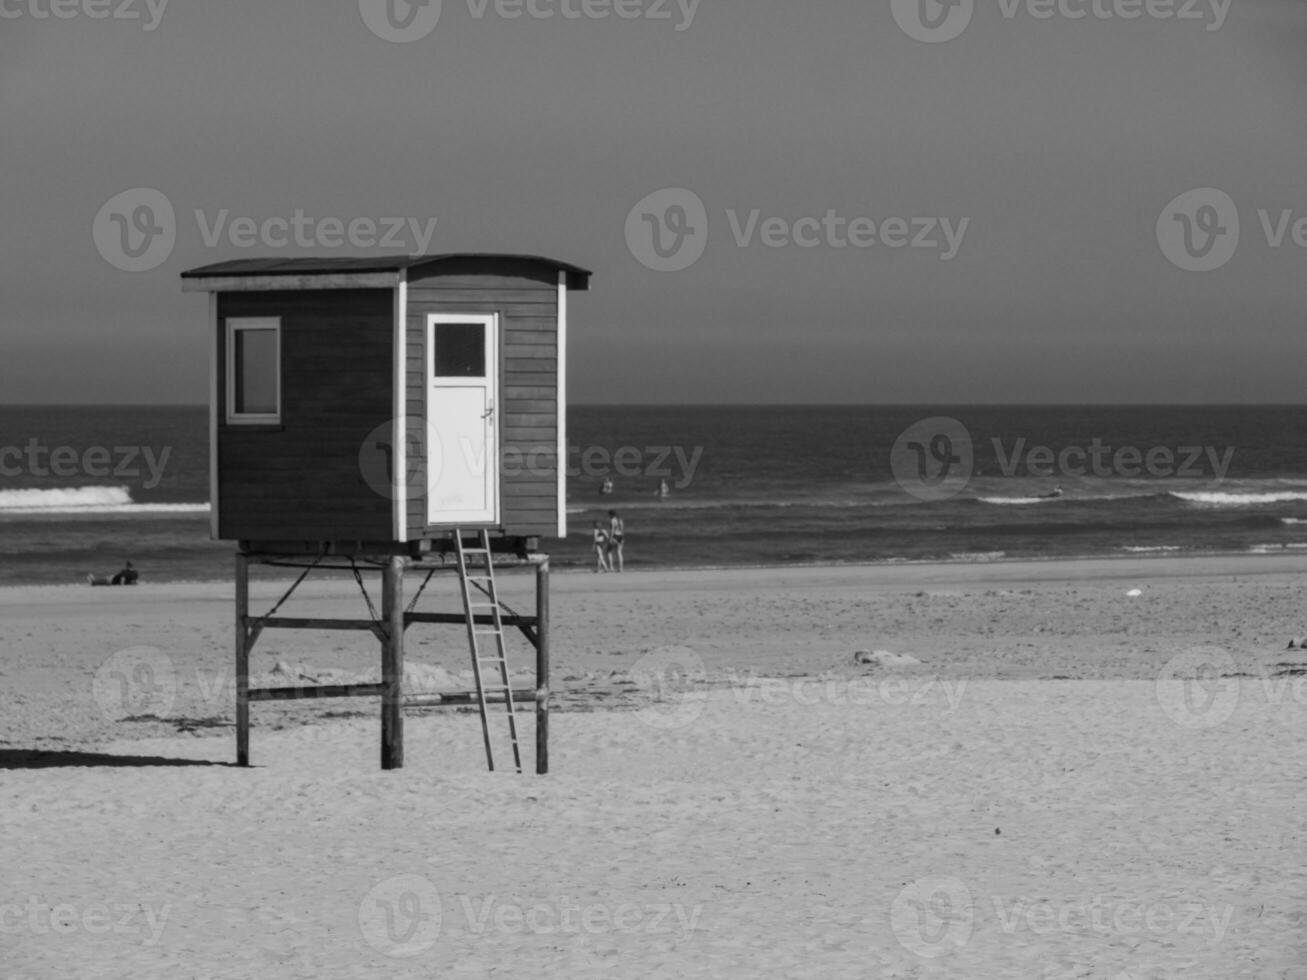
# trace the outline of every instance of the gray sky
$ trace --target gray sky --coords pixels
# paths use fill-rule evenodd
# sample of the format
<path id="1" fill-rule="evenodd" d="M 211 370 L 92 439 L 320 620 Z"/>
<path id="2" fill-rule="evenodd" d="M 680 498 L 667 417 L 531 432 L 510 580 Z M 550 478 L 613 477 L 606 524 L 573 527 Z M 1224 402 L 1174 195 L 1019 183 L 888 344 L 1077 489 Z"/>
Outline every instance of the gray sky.
<path id="1" fill-rule="evenodd" d="M 52 0 L 0 0 L 0 295 L 0 402 L 196 402 L 206 397 L 205 299 L 179 291 L 178 272 L 195 265 L 254 255 L 357 254 L 368 248 L 241 247 L 226 231 L 205 243 L 220 217 L 376 219 L 437 219 L 428 250 L 538 252 L 593 268 L 592 292 L 574 297 L 570 369 L 573 402 L 712 402 L 1301 401 L 1307 360 L 1307 223 L 1296 246 L 1292 223 L 1307 216 L 1307 3 L 1300 0 L 1195 1 L 1194 18 L 1122 17 L 1131 0 L 1071 0 L 1042 19 L 1021 0 L 977 0 L 969 22 L 952 40 L 926 44 L 899 26 L 888 1 L 700 0 L 691 17 L 675 0 L 622 0 L 639 18 L 562 17 L 583 0 L 534 0 L 557 16 L 505 18 L 479 0 L 445 0 L 431 33 L 408 43 L 386 42 L 370 29 L 357 0 L 170 0 L 159 16 L 134 0 L 135 20 L 92 18 L 97 0 L 68 0 L 71 18 L 46 17 Z M 693 190 L 707 210 L 706 249 L 685 270 L 655 272 L 628 246 L 627 217 L 639 200 L 664 187 Z M 103 205 L 132 187 L 158 190 L 175 209 L 175 245 L 147 272 L 120 271 L 92 234 Z M 1185 272 L 1163 254 L 1156 227 L 1181 227 L 1164 209 L 1185 190 L 1224 190 L 1238 211 L 1239 246 L 1218 269 Z M 932 220 L 967 221 L 955 255 L 940 247 L 890 247 L 894 217 L 907 219 L 911 239 Z M 822 218 L 832 213 L 833 238 L 814 221 L 793 227 L 804 248 L 773 227 L 767 247 L 762 222 Z M 875 245 L 841 247 L 853 218 L 871 218 Z M 1259 209 L 1275 230 L 1290 210 L 1280 247 L 1269 243 Z M 756 210 L 752 241 L 738 243 Z"/>

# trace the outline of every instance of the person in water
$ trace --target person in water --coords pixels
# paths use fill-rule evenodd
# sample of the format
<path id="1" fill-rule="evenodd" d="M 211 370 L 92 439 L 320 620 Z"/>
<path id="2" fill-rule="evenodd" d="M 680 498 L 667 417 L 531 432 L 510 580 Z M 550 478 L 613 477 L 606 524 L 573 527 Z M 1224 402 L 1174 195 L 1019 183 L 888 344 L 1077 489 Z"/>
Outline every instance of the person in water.
<path id="1" fill-rule="evenodd" d="M 609 519 L 607 553 L 609 570 L 619 572 L 624 570 L 623 544 L 624 540 L 624 521 L 615 510 L 608 510 Z M 614 555 L 617 559 L 614 564 Z"/>
<path id="2" fill-rule="evenodd" d="M 592 543 L 596 561 L 595 573 L 610 571 L 607 554 L 609 543 L 609 535 L 600 521 L 596 520 L 593 524 L 592 537 Z"/>
<path id="3" fill-rule="evenodd" d="M 138 580 L 138 572 L 134 568 L 130 560 L 129 560 L 125 562 L 125 567 L 111 577 L 88 574 L 87 580 L 90 585 L 136 585 Z"/>

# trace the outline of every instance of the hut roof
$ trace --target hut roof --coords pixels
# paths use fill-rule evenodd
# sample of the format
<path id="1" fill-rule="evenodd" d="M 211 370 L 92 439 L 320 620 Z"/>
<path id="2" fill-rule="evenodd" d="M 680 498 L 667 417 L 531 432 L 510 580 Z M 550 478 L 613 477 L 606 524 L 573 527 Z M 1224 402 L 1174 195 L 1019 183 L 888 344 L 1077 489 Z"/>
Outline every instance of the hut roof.
<path id="1" fill-rule="evenodd" d="M 223 278 L 349 276 L 370 277 L 368 284 L 376 284 L 375 276 L 405 272 L 408 280 L 412 281 L 439 274 L 442 266 L 457 264 L 478 264 L 533 265 L 556 276 L 558 272 L 566 272 L 568 289 L 586 291 L 591 272 L 576 265 L 541 256 L 497 253 L 450 253 L 445 254 L 353 257 L 256 258 L 231 260 L 194 268 L 180 273 L 183 280 Z"/>

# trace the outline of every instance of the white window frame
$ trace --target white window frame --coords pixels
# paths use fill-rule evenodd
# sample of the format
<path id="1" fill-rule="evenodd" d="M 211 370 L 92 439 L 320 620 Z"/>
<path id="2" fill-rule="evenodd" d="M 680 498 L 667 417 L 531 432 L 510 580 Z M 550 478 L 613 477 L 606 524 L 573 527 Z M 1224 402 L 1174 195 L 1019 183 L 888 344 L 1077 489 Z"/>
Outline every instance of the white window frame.
<path id="1" fill-rule="evenodd" d="M 282 395 L 281 346 L 282 334 L 280 317 L 242 317 L 226 319 L 226 420 L 228 424 L 276 424 L 281 422 L 282 410 Z M 262 330 L 273 329 L 275 334 L 276 413 L 238 413 L 235 408 L 236 334 L 243 330 Z"/>

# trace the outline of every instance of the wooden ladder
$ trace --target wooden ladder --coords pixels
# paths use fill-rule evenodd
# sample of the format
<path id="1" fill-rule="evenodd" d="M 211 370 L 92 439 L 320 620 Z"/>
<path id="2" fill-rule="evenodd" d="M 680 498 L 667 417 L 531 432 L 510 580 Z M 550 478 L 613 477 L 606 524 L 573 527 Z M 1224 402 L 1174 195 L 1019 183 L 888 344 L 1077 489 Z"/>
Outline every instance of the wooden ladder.
<path id="1" fill-rule="evenodd" d="M 515 711 L 507 660 L 501 608 L 496 587 L 488 530 L 481 528 L 478 537 L 479 547 L 464 547 L 461 530 L 455 529 L 454 536 L 461 592 L 467 627 L 488 767 L 493 772 L 495 765 L 487 706 L 487 694 L 502 694 L 507 709 L 508 727 L 515 770 L 520 773 L 522 769 Z M 494 656 L 482 656 L 481 637 L 494 637 Z M 482 667 L 497 664 L 499 680 L 487 683 Z M 488 610 L 492 621 L 490 627 L 476 623 L 477 610 Z M 483 568 L 469 570 L 468 556 L 482 556 Z"/>

